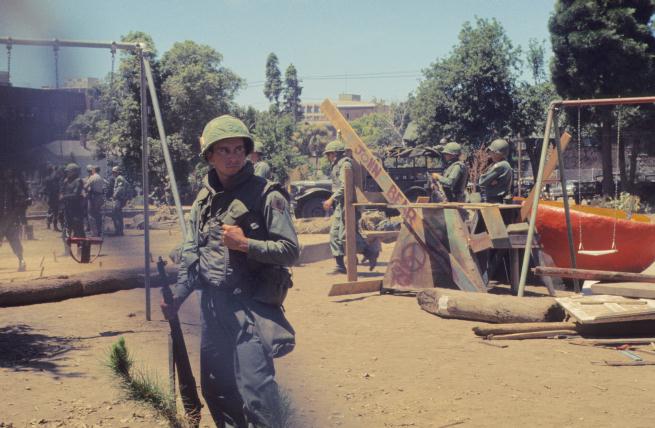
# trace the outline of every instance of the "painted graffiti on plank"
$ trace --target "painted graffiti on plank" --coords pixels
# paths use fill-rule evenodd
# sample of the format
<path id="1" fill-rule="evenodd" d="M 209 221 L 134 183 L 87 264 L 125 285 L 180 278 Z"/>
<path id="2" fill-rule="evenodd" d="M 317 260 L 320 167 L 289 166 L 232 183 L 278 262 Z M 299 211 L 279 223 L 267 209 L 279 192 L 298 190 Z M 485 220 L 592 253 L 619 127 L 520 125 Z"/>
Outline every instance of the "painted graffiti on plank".
<path id="1" fill-rule="evenodd" d="M 410 287 L 414 282 L 414 277 L 416 273 L 421 271 L 428 259 L 428 256 L 422 247 L 417 242 L 410 242 L 401 249 L 399 258 L 392 259 L 390 263 L 390 268 L 392 284 L 404 287 Z"/>

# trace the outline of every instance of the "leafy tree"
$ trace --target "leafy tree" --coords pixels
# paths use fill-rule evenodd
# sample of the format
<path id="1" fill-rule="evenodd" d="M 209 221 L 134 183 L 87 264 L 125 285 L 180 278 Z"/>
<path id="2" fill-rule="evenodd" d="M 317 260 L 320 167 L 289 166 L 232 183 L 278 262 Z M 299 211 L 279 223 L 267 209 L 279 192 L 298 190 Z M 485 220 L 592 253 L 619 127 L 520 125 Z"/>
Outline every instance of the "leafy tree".
<path id="1" fill-rule="evenodd" d="M 371 150 L 379 152 L 385 148 L 395 145 L 400 145 L 402 137 L 394 126 L 388 115 L 384 113 L 372 113 L 352 121 L 351 124 L 353 128 L 364 142 Z"/>
<path id="2" fill-rule="evenodd" d="M 299 125 L 294 133 L 293 138 L 295 144 L 301 154 L 307 156 L 321 156 L 323 152 L 325 145 L 329 142 L 334 139 L 334 129 L 331 125 L 304 123 Z"/>
<path id="3" fill-rule="evenodd" d="M 655 44 L 650 23 L 655 9 L 655 4 L 649 0 L 599 0 L 592 2 L 581 0 L 558 0 L 549 22 L 551 41 L 555 57 L 551 67 L 553 81 L 557 91 L 563 98 L 603 98 L 639 96 L 652 92 Z M 603 194 L 611 194 L 613 189 L 611 140 L 614 133 L 614 120 L 611 107 L 600 107 L 593 109 L 585 109 L 589 122 L 599 124 L 603 169 Z"/>
<path id="4" fill-rule="evenodd" d="M 300 98 L 302 87 L 299 82 L 296 69 L 291 63 L 287 68 L 285 74 L 285 82 L 283 92 L 284 105 L 283 112 L 291 115 L 296 123 L 303 118 L 303 110 Z"/>
<path id="5" fill-rule="evenodd" d="M 221 65 L 223 55 L 207 45 L 200 45 L 192 41 L 176 42 L 162 57 L 160 64 L 162 84 L 162 100 L 165 107 L 165 121 L 167 128 L 180 134 L 184 143 L 197 149 L 198 139 L 205 124 L 211 119 L 220 115 L 230 113 L 234 106 L 234 98 L 237 92 L 245 82 L 230 70 Z"/>
<path id="6" fill-rule="evenodd" d="M 270 53 L 266 61 L 266 77 L 264 90 L 264 94 L 268 100 L 272 103 L 272 108 L 279 112 L 279 99 L 282 89 L 281 73 L 278 66 L 279 62 L 275 53 Z"/>
<path id="7" fill-rule="evenodd" d="M 298 149 L 293 143 L 293 139 L 295 128 L 295 123 L 292 116 L 288 114 L 283 114 L 279 115 L 274 112 L 264 112 L 259 114 L 254 133 L 257 139 L 262 142 L 264 149 L 264 158 L 268 160 L 271 165 L 272 172 L 277 181 L 283 183 L 287 181 L 288 177 L 288 171 L 306 162 L 306 158 L 301 155 Z"/>
<path id="8" fill-rule="evenodd" d="M 419 143 L 433 145 L 445 136 L 463 143 L 468 143 L 478 147 L 498 136 L 505 136 L 511 132 L 511 120 L 514 109 L 515 82 L 519 64 L 519 50 L 514 48 L 501 25 L 495 19 L 489 20 L 478 18 L 474 25 L 465 22 L 459 35 L 459 41 L 449 56 L 435 62 L 423 72 L 425 79 L 419 84 L 411 112 L 412 118 L 416 121 L 419 132 Z"/>

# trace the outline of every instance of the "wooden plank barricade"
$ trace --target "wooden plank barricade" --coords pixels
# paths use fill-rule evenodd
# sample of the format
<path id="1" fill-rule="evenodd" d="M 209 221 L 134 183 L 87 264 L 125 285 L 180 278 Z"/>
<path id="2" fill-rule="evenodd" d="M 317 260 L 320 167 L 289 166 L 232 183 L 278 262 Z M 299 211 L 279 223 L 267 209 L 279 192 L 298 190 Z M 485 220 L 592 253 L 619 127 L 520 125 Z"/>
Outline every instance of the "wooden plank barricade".
<path id="1" fill-rule="evenodd" d="M 423 288 L 433 288 L 440 275 L 447 283 L 455 283 L 460 289 L 468 291 L 486 291 L 485 285 L 469 251 L 455 251 L 453 255 L 443 242 L 448 242 L 448 233 L 441 228 L 437 233 L 432 232 L 431 221 L 426 222 L 421 208 L 411 206 L 410 202 L 385 170 L 382 164 L 359 137 L 333 103 L 327 98 L 321 105 L 321 109 L 335 128 L 341 131 L 342 138 L 347 148 L 351 150 L 353 158 L 368 171 L 369 175 L 375 180 L 388 204 L 397 206 L 404 221 L 382 284 L 383 289 L 395 289 L 404 291 Z M 456 209 L 432 208 L 435 214 L 428 217 L 441 217 L 457 230 L 462 230 L 466 227 Z M 342 291 L 345 284 L 336 284 Z M 443 278 L 444 273 L 448 274 L 449 278 Z M 350 282 L 354 286 L 357 282 Z M 427 229 L 424 224 L 430 225 Z"/>

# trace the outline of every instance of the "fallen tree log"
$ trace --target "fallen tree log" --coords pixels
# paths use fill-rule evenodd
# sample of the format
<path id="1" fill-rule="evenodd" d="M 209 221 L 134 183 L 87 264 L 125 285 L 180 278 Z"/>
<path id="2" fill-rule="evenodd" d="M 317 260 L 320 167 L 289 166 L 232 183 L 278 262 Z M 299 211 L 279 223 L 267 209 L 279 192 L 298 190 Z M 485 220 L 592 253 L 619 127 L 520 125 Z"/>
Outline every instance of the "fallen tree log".
<path id="1" fill-rule="evenodd" d="M 476 335 L 481 336 L 509 334 L 555 330 L 576 330 L 576 323 L 570 322 L 548 322 L 544 323 L 538 322 L 533 323 L 514 323 L 476 326 L 472 329 Z"/>
<path id="2" fill-rule="evenodd" d="M 65 300 L 69 298 L 73 298 L 143 287 L 144 283 L 144 276 L 143 269 L 130 269 L 124 270 L 116 269 L 81 273 L 77 275 L 36 278 L 25 282 L 0 283 L 0 307 L 18 306 Z M 156 287 L 161 285 L 163 281 L 156 274 L 151 274 L 151 286 Z M 174 282 L 177 272 L 171 268 L 168 272 L 168 283 Z"/>
<path id="3" fill-rule="evenodd" d="M 479 293 L 471 293 L 448 289 L 433 288 L 419 291 L 417 298 L 420 307 L 427 312 L 446 318 L 453 318 L 494 323 L 506 323 L 562 321 L 565 315 L 563 310 L 552 297 L 520 297 Z"/>

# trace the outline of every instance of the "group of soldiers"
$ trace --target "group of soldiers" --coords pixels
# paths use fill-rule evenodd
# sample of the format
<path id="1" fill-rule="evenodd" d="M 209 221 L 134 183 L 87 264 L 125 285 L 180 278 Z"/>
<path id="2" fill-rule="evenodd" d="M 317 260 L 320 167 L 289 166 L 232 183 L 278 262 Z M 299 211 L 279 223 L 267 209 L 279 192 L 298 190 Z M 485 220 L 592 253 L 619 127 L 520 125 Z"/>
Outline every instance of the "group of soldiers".
<path id="1" fill-rule="evenodd" d="M 469 179 L 469 169 L 462 155 L 462 146 L 455 142 L 447 142 L 441 150 L 442 156 L 445 168 L 442 174 L 433 173 L 429 184 L 432 202 L 466 202 L 466 191 Z M 495 203 L 506 203 L 512 197 L 513 170 L 507 159 L 510 147 L 507 141 L 503 139 L 495 139 L 487 148 L 491 162 L 481 174 L 477 184 L 480 190 L 482 202 Z"/>
<path id="2" fill-rule="evenodd" d="M 120 168 L 116 166 L 112 168 L 112 176 L 107 180 L 100 175 L 100 167 L 93 165 L 87 165 L 87 176 L 82 179 L 80 166 L 75 163 L 70 163 L 63 168 L 51 165 L 48 169 L 48 175 L 44 182 L 43 192 L 47 200 L 48 208 L 46 223 L 47 228 L 52 227 L 56 231 L 62 231 L 64 236 L 79 237 L 85 237 L 88 230 L 93 236 L 103 237 L 103 208 L 107 199 L 112 200 L 112 217 L 114 224 L 115 235 L 123 235 L 123 209 L 130 196 L 129 184 L 121 173 Z"/>
<path id="3" fill-rule="evenodd" d="M 338 139 L 327 144 L 324 153 L 331 165 L 330 175 L 332 182 L 332 196 L 324 202 L 323 207 L 326 211 L 333 209 L 334 213 L 330 231 L 330 248 L 336 262 L 335 273 L 347 273 L 344 261 L 345 249 L 344 186 L 346 169 L 352 169 L 352 161 L 343 142 Z M 469 176 L 469 168 L 464 158 L 461 145 L 455 142 L 448 142 L 439 147 L 445 169 L 442 174 L 433 173 L 426 186 L 430 191 L 430 202 L 465 202 Z M 513 169 L 507 160 L 510 148 L 507 140 L 495 139 L 487 148 L 492 163 L 484 170 L 478 180 L 482 201 L 492 203 L 504 203 L 511 198 L 512 192 Z M 357 252 L 363 254 L 363 261 L 368 261 L 371 270 L 375 267 L 380 249 L 372 244 L 368 244 L 357 226 L 356 231 L 356 242 Z"/>

